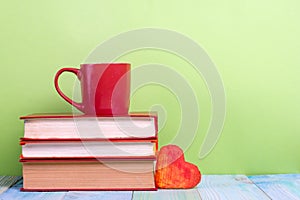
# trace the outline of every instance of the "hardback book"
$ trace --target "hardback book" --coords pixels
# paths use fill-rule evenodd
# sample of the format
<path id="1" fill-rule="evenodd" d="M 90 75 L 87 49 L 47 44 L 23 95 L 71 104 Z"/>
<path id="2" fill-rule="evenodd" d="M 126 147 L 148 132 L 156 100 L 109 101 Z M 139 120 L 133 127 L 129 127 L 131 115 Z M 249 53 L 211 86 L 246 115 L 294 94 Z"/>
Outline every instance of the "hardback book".
<path id="1" fill-rule="evenodd" d="M 156 187 L 154 177 L 155 159 L 109 159 L 103 160 L 87 158 L 77 159 L 63 159 L 59 160 L 51 159 L 36 160 L 32 159 L 25 159 L 21 157 L 20 161 L 23 165 L 23 188 L 20 190 L 27 191 L 59 191 L 82 190 L 156 190 Z"/>
<path id="2" fill-rule="evenodd" d="M 131 114 L 119 116 L 104 116 L 98 117 L 76 114 L 77 115 L 69 114 L 34 114 L 20 117 L 20 119 L 24 120 L 24 137 L 34 139 L 85 139 L 104 139 L 108 138 L 127 139 L 142 138 L 146 139 L 157 138 L 157 113 L 131 113 Z"/>
<path id="3" fill-rule="evenodd" d="M 28 158 L 75 158 L 94 157 L 99 158 L 122 157 L 126 157 L 128 158 L 133 157 L 140 158 L 155 157 L 157 149 L 157 140 L 151 140 L 147 139 L 141 140 L 119 140 L 115 141 L 105 140 L 43 140 L 30 140 L 23 138 L 20 142 L 22 149 L 22 153 L 23 157 Z"/>

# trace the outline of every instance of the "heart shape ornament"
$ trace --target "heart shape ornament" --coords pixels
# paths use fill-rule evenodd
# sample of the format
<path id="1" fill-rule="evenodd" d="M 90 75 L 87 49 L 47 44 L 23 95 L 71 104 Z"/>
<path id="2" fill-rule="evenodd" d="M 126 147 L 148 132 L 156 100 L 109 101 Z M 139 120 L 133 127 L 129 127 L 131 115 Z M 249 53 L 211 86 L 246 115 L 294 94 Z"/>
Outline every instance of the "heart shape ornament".
<path id="1" fill-rule="evenodd" d="M 187 189 L 195 187 L 199 183 L 201 179 L 201 174 L 197 166 L 191 163 L 186 162 L 184 158 L 184 154 L 181 148 L 175 145 L 168 145 L 162 147 L 158 153 L 157 158 L 156 168 L 155 181 L 158 188 L 169 189 Z"/>

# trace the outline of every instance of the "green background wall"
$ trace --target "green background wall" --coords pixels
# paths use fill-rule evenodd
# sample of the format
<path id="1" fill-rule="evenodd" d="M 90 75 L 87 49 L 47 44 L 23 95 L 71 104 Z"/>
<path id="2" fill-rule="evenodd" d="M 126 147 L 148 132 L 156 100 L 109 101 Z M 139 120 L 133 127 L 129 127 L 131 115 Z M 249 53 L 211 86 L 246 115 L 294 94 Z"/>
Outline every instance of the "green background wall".
<path id="1" fill-rule="evenodd" d="M 151 27 L 170 29 L 186 35 L 194 40 L 204 48 L 216 65 L 223 80 L 227 99 L 227 112 L 223 132 L 214 150 L 203 160 L 198 159 L 199 149 L 208 127 L 211 114 L 211 105 L 208 92 L 202 79 L 194 76 L 194 72 L 184 69 L 186 63 L 176 56 L 161 52 L 148 50 L 125 55 L 121 60 L 131 62 L 134 67 L 147 62 L 156 62 L 166 64 L 179 71 L 196 89 L 201 111 L 201 119 L 198 133 L 192 145 L 186 152 L 186 159 L 198 165 L 203 174 L 238 173 L 254 174 L 269 173 L 300 173 L 300 76 L 300 39 L 300 2 L 296 0 L 275 1 L 267 0 L 237 1 L 188 1 L 179 3 L 179 1 L 142 0 L 122 1 L 100 1 L 96 0 L 84 1 L 39 1 L 35 0 L 21 1 L 13 0 L 2 2 L 0 10 L 1 33 L 0 42 L 1 89 L 0 120 L 0 175 L 21 175 L 21 165 L 17 162 L 20 151 L 18 142 L 23 133 L 23 122 L 18 119 L 22 115 L 40 112 L 71 112 L 70 106 L 57 95 L 53 86 L 53 75 L 62 66 L 78 66 L 97 45 L 109 38 L 122 32 L 138 28 Z M 167 144 L 178 126 L 179 106 L 174 97 L 162 88 L 155 86 L 147 86 L 136 92 L 132 99 L 131 110 L 145 110 L 157 103 L 164 105 L 168 115 L 168 119 L 160 134 L 160 145 Z M 65 75 L 63 91 L 71 95 L 74 77 Z"/>

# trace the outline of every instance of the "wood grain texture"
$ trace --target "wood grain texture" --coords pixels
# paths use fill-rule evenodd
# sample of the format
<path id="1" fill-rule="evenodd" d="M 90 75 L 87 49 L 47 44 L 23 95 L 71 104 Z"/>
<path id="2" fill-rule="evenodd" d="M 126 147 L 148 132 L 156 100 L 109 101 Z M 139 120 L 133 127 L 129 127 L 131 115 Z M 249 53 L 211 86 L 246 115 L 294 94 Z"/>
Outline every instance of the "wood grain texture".
<path id="1" fill-rule="evenodd" d="M 18 181 L 23 177 L 20 176 L 0 176 L 0 194 L 4 193 L 4 192 Z"/>
<path id="2" fill-rule="evenodd" d="M 20 189 L 23 185 L 23 181 L 19 180 L 16 184 L 7 190 L 7 191 L 0 195 L 0 200 L 55 200 L 77 200 L 75 199 L 82 200 L 94 200 L 98 199 L 105 200 L 131 200 L 132 198 L 132 192 L 130 191 L 127 192 L 123 191 L 111 192 L 113 191 L 98 191 L 74 192 L 21 192 Z"/>
<path id="3" fill-rule="evenodd" d="M 244 200 L 269 200 L 270 198 L 266 195 L 258 188 L 245 175 L 203 175 L 201 183 L 197 186 L 201 197 L 204 200 L 231 200 L 235 199 Z"/>
<path id="4" fill-rule="evenodd" d="M 274 200 L 300 200 L 300 174 L 282 174 L 278 175 L 267 175 L 253 176 L 249 176 L 250 179 L 269 196 Z"/>
<path id="5" fill-rule="evenodd" d="M 197 188 L 185 190 L 169 190 L 147 191 L 122 191 L 110 192 L 106 191 L 74 192 L 21 192 L 20 189 L 23 185 L 22 179 L 19 181 L 0 195 L 0 200 L 21 200 L 25 199 L 34 200 L 73 200 L 80 199 L 85 200 L 104 199 L 119 199 L 130 200 L 128 199 L 141 200 L 171 199 L 173 200 L 190 199 L 229 200 L 227 199 L 234 200 L 236 199 L 241 200 L 247 199 L 256 200 L 256 199 L 263 200 L 267 199 L 280 200 L 300 200 L 300 174 L 288 174 L 284 175 L 272 175 L 250 176 L 249 178 L 243 175 L 204 175 L 202 181 L 197 187 Z M 10 186 L 18 177 L 4 176 L 6 177 L 0 177 L 1 188 Z"/>
<path id="6" fill-rule="evenodd" d="M 130 191 L 113 191 L 115 192 L 109 191 L 106 192 L 102 191 L 97 192 L 91 191 L 88 191 L 84 192 L 69 192 L 65 195 L 64 200 L 105 200 L 131 200 L 132 198 L 132 192 Z"/>
<path id="7" fill-rule="evenodd" d="M 166 189 L 168 190 L 149 191 L 148 192 L 142 191 L 135 191 L 133 194 L 133 200 L 201 200 L 201 198 L 197 190 L 197 189 L 180 190 Z"/>
<path id="8" fill-rule="evenodd" d="M 21 180 L 20 180 L 13 186 L 7 190 L 7 191 L 0 195 L 0 200 L 43 200 L 63 200 L 66 193 L 67 192 L 21 192 L 20 189 L 23 185 L 23 181 Z"/>

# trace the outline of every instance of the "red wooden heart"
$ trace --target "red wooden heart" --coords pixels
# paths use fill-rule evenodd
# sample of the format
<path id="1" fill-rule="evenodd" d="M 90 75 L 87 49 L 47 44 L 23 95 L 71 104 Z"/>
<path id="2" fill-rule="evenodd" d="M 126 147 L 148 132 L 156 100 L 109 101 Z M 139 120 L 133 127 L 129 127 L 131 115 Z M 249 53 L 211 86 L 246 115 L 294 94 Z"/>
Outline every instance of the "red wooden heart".
<path id="1" fill-rule="evenodd" d="M 171 189 L 186 189 L 195 187 L 199 183 L 201 179 L 201 174 L 197 166 L 193 164 L 189 163 L 185 161 L 183 152 L 178 146 L 174 145 L 168 145 L 163 147 L 162 147 L 158 153 L 157 157 L 156 170 L 155 178 L 156 184 L 158 188 Z"/>

